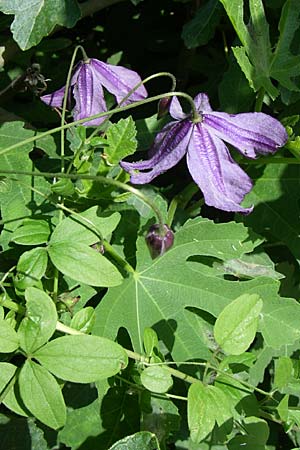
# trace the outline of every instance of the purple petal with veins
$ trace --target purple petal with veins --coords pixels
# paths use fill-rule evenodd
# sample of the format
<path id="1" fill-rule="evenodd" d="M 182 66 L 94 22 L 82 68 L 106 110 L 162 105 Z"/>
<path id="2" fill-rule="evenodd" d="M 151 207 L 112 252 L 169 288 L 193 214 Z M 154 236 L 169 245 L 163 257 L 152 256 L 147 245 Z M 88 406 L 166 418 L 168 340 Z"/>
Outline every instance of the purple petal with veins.
<path id="1" fill-rule="evenodd" d="M 78 120 L 106 111 L 106 103 L 105 103 L 103 90 L 101 84 L 97 78 L 97 74 L 93 70 L 90 64 L 83 63 L 78 74 L 76 82 L 73 88 L 73 94 L 75 101 L 75 106 L 73 110 L 74 119 Z M 82 124 L 86 126 L 99 126 L 106 118 L 105 116 L 100 118 L 89 120 Z"/>
<path id="2" fill-rule="evenodd" d="M 241 153 L 250 158 L 257 158 L 257 153 L 264 154 L 273 153 L 287 141 L 287 134 L 284 127 L 274 118 L 263 113 L 245 113 L 234 115 L 218 112 L 204 114 L 203 126 L 209 131 L 221 139 L 229 143 L 238 149 Z"/>
<path id="3" fill-rule="evenodd" d="M 246 173 L 233 161 L 227 148 L 223 142 L 218 138 L 209 133 L 201 124 L 196 124 L 188 147 L 187 158 L 188 167 L 193 179 L 198 185 L 203 193 L 206 204 L 227 211 L 232 211 L 247 214 L 251 212 L 253 208 L 244 208 L 239 205 L 244 197 L 252 188 L 252 182 Z"/>
<path id="4" fill-rule="evenodd" d="M 174 166 L 179 162 L 186 153 L 192 130 L 191 123 L 187 121 L 183 122 L 174 122 L 172 127 L 169 127 L 167 132 L 163 136 L 161 132 L 158 140 L 156 139 L 152 148 L 153 154 L 151 159 L 144 161 L 132 163 L 122 162 L 120 163 L 121 167 L 130 173 L 131 177 L 131 182 L 135 184 L 146 184 L 162 173 Z M 135 170 L 141 170 L 137 174 Z M 144 170 L 150 170 L 146 172 L 141 172 Z"/>
<path id="5" fill-rule="evenodd" d="M 97 73 L 97 77 L 100 83 L 111 93 L 116 97 L 118 103 L 120 103 L 135 86 L 141 82 L 141 79 L 137 73 L 122 66 L 116 66 L 104 63 L 96 59 L 90 59 L 90 63 L 95 73 Z M 141 100 L 147 97 L 147 92 L 144 86 L 142 85 L 134 91 L 126 101 L 122 102 L 122 105 L 126 105 L 132 102 Z"/>

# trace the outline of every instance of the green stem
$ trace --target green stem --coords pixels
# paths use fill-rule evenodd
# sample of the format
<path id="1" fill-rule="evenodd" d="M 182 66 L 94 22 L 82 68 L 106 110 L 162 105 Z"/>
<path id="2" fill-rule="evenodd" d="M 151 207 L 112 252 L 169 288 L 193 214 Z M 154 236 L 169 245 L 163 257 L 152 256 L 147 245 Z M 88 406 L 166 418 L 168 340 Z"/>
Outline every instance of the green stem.
<path id="1" fill-rule="evenodd" d="M 257 94 L 255 105 L 255 112 L 260 112 L 262 109 L 264 96 L 265 94 L 265 90 L 264 88 L 260 88 Z"/>
<path id="2" fill-rule="evenodd" d="M 179 206 L 184 209 L 193 196 L 199 191 L 199 187 L 194 183 L 189 183 L 183 190 L 182 192 L 181 192 L 173 198 L 171 202 L 168 210 L 167 221 L 167 225 L 170 227 L 173 221 L 175 213 L 178 206 Z"/>
<path id="3" fill-rule="evenodd" d="M 61 172 L 63 173 L 65 168 L 64 167 L 64 163 L 65 153 L 64 149 L 65 141 L 64 129 L 63 127 L 65 123 L 65 118 L 68 98 L 69 96 L 69 91 L 72 73 L 77 53 L 80 48 L 85 54 L 85 52 L 82 46 L 76 46 L 73 53 L 70 64 L 67 76 L 64 95 L 63 100 L 62 110 L 61 117 Z"/>
<path id="4" fill-rule="evenodd" d="M 251 165 L 258 165 L 263 164 L 261 165 L 270 164 L 296 164 L 294 165 L 300 164 L 300 159 L 284 157 L 275 157 L 271 156 L 273 157 L 267 157 L 261 158 L 257 160 L 242 160 L 238 163 L 240 164 Z"/>
<path id="5" fill-rule="evenodd" d="M 75 180 L 80 179 L 84 179 L 97 181 L 114 186 L 126 191 L 130 192 L 141 199 L 151 208 L 157 217 L 160 228 L 164 231 L 164 220 L 162 215 L 159 209 L 152 200 L 151 200 L 140 191 L 137 189 L 131 186 L 116 180 L 102 176 L 87 175 L 81 174 L 75 174 L 55 173 L 47 172 L 39 173 L 41 172 L 19 171 L 4 171 L 0 169 L 0 173 L 2 174 L 35 176 L 49 178 L 67 178 Z M 58 203 L 54 203 L 59 207 L 60 207 Z M 39 193 L 43 196 L 45 194 Z M 17 180 L 15 181 L 21 182 Z"/>
<path id="6" fill-rule="evenodd" d="M 176 79 L 174 75 L 168 72 L 160 72 L 155 74 L 154 74 L 146 78 L 137 84 L 134 88 L 129 91 L 127 95 L 123 98 L 117 106 L 117 107 L 121 107 L 121 106 L 140 86 L 145 84 L 151 80 L 159 77 L 164 76 L 171 78 L 172 82 L 171 92 L 175 91 L 176 85 Z M 88 144 L 92 138 L 98 133 L 100 129 L 103 125 L 102 121 L 101 125 L 96 128 L 91 134 L 87 140 Z M 114 113 L 110 114 L 112 115 L 107 116 L 106 120 L 110 120 L 109 119 Z"/>
<path id="7" fill-rule="evenodd" d="M 4 295 L 0 295 L 0 306 L 2 306 L 11 310 L 17 313 L 24 315 L 26 311 L 26 308 L 21 305 L 12 301 L 13 300 L 5 299 L 6 296 Z"/>
<path id="8" fill-rule="evenodd" d="M 104 240 L 102 242 L 106 253 L 112 256 L 115 261 L 128 273 L 135 273 L 135 271 L 133 267 L 116 252 L 109 242 L 108 242 Z"/>
<path id="9" fill-rule="evenodd" d="M 87 121 L 113 114 L 126 111 L 139 106 L 159 100 L 166 97 L 171 97 L 176 96 L 186 98 L 190 103 L 192 107 L 193 113 L 198 114 L 193 99 L 189 95 L 182 92 L 169 92 L 161 94 L 155 96 L 138 101 L 122 107 L 113 109 L 109 111 L 104 112 L 87 117 L 46 131 L 37 135 L 24 140 L 1 150 L 0 151 L 0 156 L 10 151 L 25 145 L 43 138 L 46 136 L 51 135 L 58 132 L 62 129 L 69 129 L 76 125 L 80 125 Z"/>

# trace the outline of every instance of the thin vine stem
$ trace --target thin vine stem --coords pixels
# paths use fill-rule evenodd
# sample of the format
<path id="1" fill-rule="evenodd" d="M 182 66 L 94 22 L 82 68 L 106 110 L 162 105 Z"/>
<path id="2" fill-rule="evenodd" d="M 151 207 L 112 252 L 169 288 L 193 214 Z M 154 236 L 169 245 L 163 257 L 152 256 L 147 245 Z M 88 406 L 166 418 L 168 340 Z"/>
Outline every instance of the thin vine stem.
<path id="1" fill-rule="evenodd" d="M 0 169 L 0 174 L 13 175 L 24 175 L 41 177 L 50 178 L 66 178 L 75 180 L 82 179 L 98 181 L 104 184 L 108 184 L 129 192 L 133 194 L 138 197 L 152 209 L 155 214 L 162 229 L 164 229 L 164 220 L 162 215 L 158 207 L 147 196 L 137 189 L 132 186 L 116 180 L 102 176 L 98 175 L 71 174 L 61 173 L 44 172 L 42 173 L 38 172 L 22 171 L 5 171 Z M 58 206 L 60 204 L 54 203 Z"/>
<path id="2" fill-rule="evenodd" d="M 20 147 L 43 138 L 46 136 L 54 134 L 58 132 L 62 129 L 69 129 L 77 125 L 80 125 L 89 120 L 98 119 L 96 118 L 104 117 L 108 115 L 126 111 L 161 99 L 167 97 L 172 97 L 176 96 L 184 98 L 190 102 L 192 110 L 197 114 L 198 114 L 193 100 L 191 96 L 182 92 L 178 92 L 168 92 L 144 99 L 119 108 L 112 109 L 112 110 L 93 115 L 52 129 L 26 139 L 10 146 L 4 149 L 0 150 L 0 156 L 13 150 Z"/>
<path id="3" fill-rule="evenodd" d="M 172 73 L 168 72 L 160 72 L 149 76 L 144 79 L 131 89 L 125 97 L 121 100 L 117 106 L 117 107 L 121 107 L 124 102 L 141 86 L 147 83 L 153 79 L 160 77 L 167 77 L 171 78 L 172 83 L 171 92 L 175 91 L 176 85 L 176 79 L 174 75 Z M 94 136 L 98 133 L 100 129 L 103 125 L 103 121 L 102 124 L 95 129 L 91 134 L 87 140 L 88 144 Z M 106 120 L 110 120 L 109 119 L 114 113 L 110 114 L 112 115 L 107 116 Z"/>
<path id="4" fill-rule="evenodd" d="M 81 220 L 87 223 L 92 231 L 96 234 L 103 245 L 105 249 L 111 255 L 115 261 L 119 265 L 130 274 L 136 273 L 135 272 L 134 268 L 115 251 L 111 245 L 103 238 L 101 233 L 93 223 L 88 219 L 78 213 L 67 207 L 63 204 L 55 202 L 51 200 L 43 193 L 36 188 L 30 187 L 30 189 L 47 200 L 58 208 L 63 210 L 77 217 Z M 20 183 L 23 183 L 18 180 L 14 180 Z M 56 296 L 54 294 L 54 300 L 56 300 Z"/>

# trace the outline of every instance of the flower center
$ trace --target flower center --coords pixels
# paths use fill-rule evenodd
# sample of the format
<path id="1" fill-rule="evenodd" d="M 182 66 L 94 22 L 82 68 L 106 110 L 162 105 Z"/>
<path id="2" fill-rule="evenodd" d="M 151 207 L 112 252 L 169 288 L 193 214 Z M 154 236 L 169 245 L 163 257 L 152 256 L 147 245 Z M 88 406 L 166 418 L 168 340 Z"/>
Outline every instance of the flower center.
<path id="1" fill-rule="evenodd" d="M 202 112 L 198 112 L 200 113 L 193 114 L 192 117 L 192 121 L 194 124 L 199 123 L 201 123 L 203 121 L 203 117 Z"/>

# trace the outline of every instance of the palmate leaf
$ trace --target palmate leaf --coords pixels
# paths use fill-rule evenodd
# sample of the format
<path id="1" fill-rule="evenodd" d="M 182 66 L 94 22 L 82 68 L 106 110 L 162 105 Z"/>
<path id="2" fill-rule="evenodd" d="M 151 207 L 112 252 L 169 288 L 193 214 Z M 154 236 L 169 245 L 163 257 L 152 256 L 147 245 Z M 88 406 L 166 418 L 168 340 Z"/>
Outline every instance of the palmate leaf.
<path id="1" fill-rule="evenodd" d="M 69 27 L 73 27 L 80 17 L 80 10 L 76 0 L 28 0 L 24 2 L 23 0 L 1 0 L 0 5 L 0 10 L 6 14 L 14 14 L 15 18 L 12 24 L 11 28 L 15 40 L 22 50 L 26 50 L 39 43 L 43 37 L 49 35 L 56 25 Z"/>
<path id="2" fill-rule="evenodd" d="M 198 357 L 205 358 L 209 357 L 209 335 L 205 321 L 201 317 L 201 309 L 216 317 L 226 305 L 243 293 L 256 293 L 266 300 L 275 296 L 278 288 L 278 281 L 262 277 L 240 283 L 226 280 L 211 267 L 205 265 L 206 257 L 210 256 L 223 260 L 235 258 L 252 250 L 260 241 L 255 237 L 249 237 L 248 230 L 240 224 L 230 223 L 217 225 L 210 221 L 198 218 L 190 221 L 175 235 L 175 245 L 164 255 L 152 262 L 145 244 L 142 240 L 138 257 L 138 272 L 133 276 L 126 279 L 120 287 L 110 289 L 96 309 L 96 320 L 93 333 L 114 339 L 120 327 L 126 328 L 130 335 L 135 351 L 143 351 L 142 338 L 145 327 L 152 327 L 169 350 L 175 360 Z M 199 260 L 196 255 L 204 255 Z"/>
<path id="3" fill-rule="evenodd" d="M 233 48 L 233 52 L 251 87 L 256 91 L 262 88 L 267 91 L 273 100 L 278 94 L 278 90 L 272 82 L 272 78 L 278 81 L 283 86 L 288 89 L 295 91 L 299 90 L 292 78 L 300 74 L 300 57 L 292 55 L 290 51 L 290 46 L 296 31 L 299 26 L 300 4 L 297 0 L 287 0 L 283 8 L 279 26 L 280 36 L 275 51 L 272 52 L 269 36 L 269 26 L 266 19 L 262 0 L 250 0 L 249 4 L 250 8 L 251 20 L 247 26 L 244 21 L 244 0 L 220 0 L 223 5 L 243 46 Z"/>

